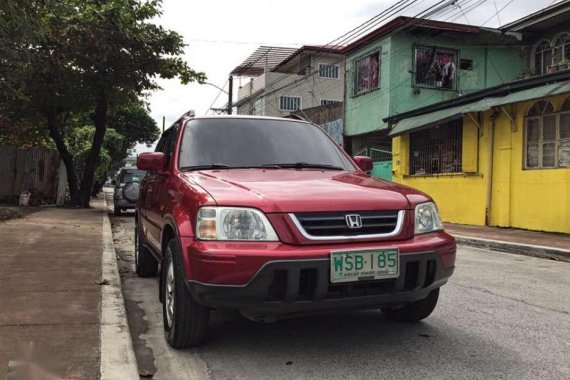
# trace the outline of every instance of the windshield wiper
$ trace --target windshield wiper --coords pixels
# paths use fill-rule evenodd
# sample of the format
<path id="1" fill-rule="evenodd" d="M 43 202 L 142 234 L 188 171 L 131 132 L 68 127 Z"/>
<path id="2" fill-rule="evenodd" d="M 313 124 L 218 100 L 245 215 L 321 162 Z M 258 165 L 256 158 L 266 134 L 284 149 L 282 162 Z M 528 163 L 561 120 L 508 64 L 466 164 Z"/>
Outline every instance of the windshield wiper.
<path id="1" fill-rule="evenodd" d="M 318 168 L 334 170 L 346 170 L 343 168 L 338 166 L 326 164 L 311 163 L 303 162 L 298 162 L 294 163 L 288 163 L 266 164 L 262 165 L 268 167 L 291 168 Z"/>
<path id="2" fill-rule="evenodd" d="M 185 166 L 180 168 L 181 171 L 194 170 L 215 169 L 223 169 L 232 168 L 232 167 L 226 164 L 220 163 L 214 163 L 212 164 L 203 165 L 189 166 Z"/>

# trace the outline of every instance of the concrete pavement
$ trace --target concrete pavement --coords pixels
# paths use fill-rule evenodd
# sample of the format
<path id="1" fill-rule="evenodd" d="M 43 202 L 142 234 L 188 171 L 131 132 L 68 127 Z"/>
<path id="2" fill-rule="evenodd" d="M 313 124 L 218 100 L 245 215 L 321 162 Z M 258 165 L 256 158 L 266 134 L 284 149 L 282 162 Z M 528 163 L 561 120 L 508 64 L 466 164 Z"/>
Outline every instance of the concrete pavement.
<path id="1" fill-rule="evenodd" d="M 95 208 L 85 210 L 54 208 L 45 208 L 24 217 L 0 223 L 0 379 L 6 378 L 8 371 L 14 372 L 24 368 L 18 362 L 27 359 L 59 378 L 70 379 L 139 379 L 124 312 L 123 301 L 109 224 L 101 200 L 94 202 Z M 102 234 L 105 220 L 107 224 L 107 235 Z"/>
<path id="2" fill-rule="evenodd" d="M 570 262 L 570 235 L 559 233 L 552 233 L 517 229 L 511 228 L 487 227 L 453 224 L 446 224 L 445 227 L 447 232 L 454 236 L 458 244 L 468 246 L 536 257 L 568 262 Z"/>

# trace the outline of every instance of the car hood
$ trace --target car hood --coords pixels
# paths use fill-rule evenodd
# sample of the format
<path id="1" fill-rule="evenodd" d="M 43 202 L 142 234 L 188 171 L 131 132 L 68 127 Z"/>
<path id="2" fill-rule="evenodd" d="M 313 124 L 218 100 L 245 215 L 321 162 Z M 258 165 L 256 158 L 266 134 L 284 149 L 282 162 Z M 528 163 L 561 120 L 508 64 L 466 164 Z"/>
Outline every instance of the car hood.
<path id="1" fill-rule="evenodd" d="M 182 173 L 182 177 L 192 183 L 201 187 L 211 195 L 218 206 L 238 206 L 258 208 L 267 213 L 288 212 L 327 211 L 398 210 L 410 208 L 412 203 L 430 200 L 427 196 L 408 187 L 371 177 L 366 174 L 316 169 L 232 169 L 228 170 L 210 170 Z"/>

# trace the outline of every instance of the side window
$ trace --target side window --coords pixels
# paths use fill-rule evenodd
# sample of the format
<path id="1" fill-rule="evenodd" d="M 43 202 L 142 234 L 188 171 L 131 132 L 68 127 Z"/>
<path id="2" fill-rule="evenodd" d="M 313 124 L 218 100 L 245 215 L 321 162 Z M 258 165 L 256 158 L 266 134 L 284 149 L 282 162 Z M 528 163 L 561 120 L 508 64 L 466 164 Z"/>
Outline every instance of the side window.
<path id="1" fill-rule="evenodd" d="M 177 132 L 178 130 L 178 126 L 174 126 L 169 130 L 171 131 L 166 142 L 164 154 L 168 157 L 169 160 L 172 156 L 175 148 Z"/>
<path id="2" fill-rule="evenodd" d="M 170 134 L 170 130 L 168 130 L 163 133 L 158 142 L 155 149 L 155 152 L 161 152 L 165 153 L 165 149 L 166 143 L 168 139 Z"/>

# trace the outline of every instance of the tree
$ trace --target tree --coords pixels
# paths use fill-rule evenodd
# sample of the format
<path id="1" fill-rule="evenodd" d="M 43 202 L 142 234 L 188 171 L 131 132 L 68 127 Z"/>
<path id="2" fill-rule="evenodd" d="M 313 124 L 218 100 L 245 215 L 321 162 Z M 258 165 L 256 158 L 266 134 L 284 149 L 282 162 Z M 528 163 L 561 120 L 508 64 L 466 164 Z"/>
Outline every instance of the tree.
<path id="1" fill-rule="evenodd" d="M 137 143 L 151 144 L 158 139 L 160 132 L 153 118 L 149 114 L 145 104 L 138 102 L 111 112 L 108 117 L 108 128 L 112 128 L 124 138 L 121 141 L 120 150 L 116 155 L 112 155 L 112 161 L 111 170 L 117 170 L 123 165 L 124 161 L 130 151 L 134 149 Z"/>
<path id="2" fill-rule="evenodd" d="M 178 78 L 184 83 L 205 79 L 205 74 L 193 71 L 182 58 L 184 44 L 180 35 L 152 23 L 153 19 L 160 16 L 161 0 L 35 0 L 27 2 L 22 0 L 3 0 L 0 10 L 0 23 L 10 14 L 21 26 L 32 14 L 36 30 L 32 33 L 20 33 L 15 36 L 0 27 L 0 41 L 10 41 L 8 50 L 14 53 L 1 58 L 0 80 L 11 84 L 0 95 L 0 112 L 15 121 L 33 120 L 45 125 L 66 166 L 72 203 L 84 207 L 88 205 L 109 119 L 110 105 L 118 109 L 132 105 L 134 100 L 158 88 L 155 78 Z M 93 114 L 94 131 L 90 146 L 80 173 L 66 142 L 66 136 L 73 127 L 72 119 L 89 113 Z"/>

